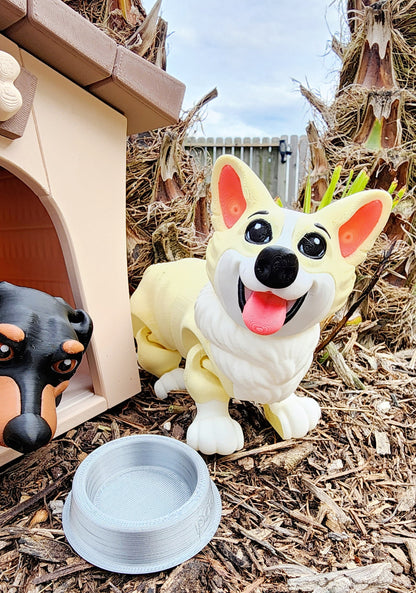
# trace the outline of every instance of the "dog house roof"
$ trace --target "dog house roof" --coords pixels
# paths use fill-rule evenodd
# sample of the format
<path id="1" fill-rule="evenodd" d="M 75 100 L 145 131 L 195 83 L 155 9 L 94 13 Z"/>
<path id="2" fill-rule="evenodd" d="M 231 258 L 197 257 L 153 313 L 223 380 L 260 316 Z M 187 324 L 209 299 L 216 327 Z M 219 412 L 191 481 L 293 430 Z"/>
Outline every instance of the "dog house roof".
<path id="1" fill-rule="evenodd" d="M 127 119 L 127 134 L 133 134 L 173 124 L 178 120 L 185 88 L 184 84 L 167 73 L 124 47 L 119 45 L 102 31 L 60 0 L 0 0 L 0 31 L 21 47 L 78 84 L 125 115 Z"/>

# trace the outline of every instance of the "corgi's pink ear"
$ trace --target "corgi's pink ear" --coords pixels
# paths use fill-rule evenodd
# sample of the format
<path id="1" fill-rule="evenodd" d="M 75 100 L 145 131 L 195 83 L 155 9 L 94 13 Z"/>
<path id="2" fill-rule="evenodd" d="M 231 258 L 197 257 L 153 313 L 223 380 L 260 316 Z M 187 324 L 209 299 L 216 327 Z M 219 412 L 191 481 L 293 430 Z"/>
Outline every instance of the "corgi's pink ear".
<path id="1" fill-rule="evenodd" d="M 389 193 L 383 190 L 366 190 L 338 200 L 323 208 L 312 215 L 321 224 L 325 227 L 333 238 L 337 237 L 341 257 L 355 266 L 361 263 L 383 229 L 390 215 L 392 204 L 392 200 Z"/>
<path id="2" fill-rule="evenodd" d="M 259 210 L 269 210 L 274 207 L 274 202 L 269 192 L 262 182 L 246 163 L 232 155 L 222 155 L 215 162 L 212 173 L 211 186 L 212 199 L 211 203 L 212 221 L 214 229 L 221 231 L 232 228 L 241 218 Z"/>
<path id="3" fill-rule="evenodd" d="M 227 164 L 221 168 L 218 184 L 218 189 L 219 199 L 223 220 L 227 228 L 231 228 L 237 222 L 244 212 L 247 206 L 247 204 L 243 192 L 240 179 L 237 173 L 231 165 Z"/>
<path id="4" fill-rule="evenodd" d="M 380 220 L 383 209 L 383 203 L 379 200 L 374 200 L 359 208 L 345 223 L 341 225 L 338 231 L 338 238 L 341 253 L 343 257 L 349 257 L 358 249 L 359 249 L 366 240 L 373 232 Z"/>

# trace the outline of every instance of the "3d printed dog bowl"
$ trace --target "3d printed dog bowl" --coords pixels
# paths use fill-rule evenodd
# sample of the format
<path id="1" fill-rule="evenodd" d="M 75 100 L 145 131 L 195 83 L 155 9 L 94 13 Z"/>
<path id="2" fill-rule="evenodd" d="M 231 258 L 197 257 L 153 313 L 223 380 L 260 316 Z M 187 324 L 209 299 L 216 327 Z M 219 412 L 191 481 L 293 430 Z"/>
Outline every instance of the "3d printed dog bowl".
<path id="1" fill-rule="evenodd" d="M 118 573 L 137 574 L 156 572 L 178 565 L 202 550 L 215 534 L 221 515 L 221 502 L 217 488 L 210 478 L 205 463 L 198 453 L 187 445 L 172 438 L 153 435 L 140 435 L 126 437 L 107 443 L 90 454 L 80 465 L 75 475 L 72 490 L 65 503 L 63 513 L 63 525 L 66 537 L 76 552 L 87 561 L 101 568 Z"/>

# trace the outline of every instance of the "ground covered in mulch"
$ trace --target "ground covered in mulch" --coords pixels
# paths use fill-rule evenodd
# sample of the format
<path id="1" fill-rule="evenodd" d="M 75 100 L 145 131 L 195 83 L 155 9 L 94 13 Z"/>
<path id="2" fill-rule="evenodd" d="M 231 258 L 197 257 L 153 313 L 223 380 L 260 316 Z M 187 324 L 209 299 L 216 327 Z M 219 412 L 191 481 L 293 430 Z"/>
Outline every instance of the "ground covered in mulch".
<path id="1" fill-rule="evenodd" d="M 388 591 L 398 593 L 416 591 L 416 472 L 415 463 L 416 426 L 414 392 L 416 358 L 413 350 L 403 350 L 393 355 L 382 345 L 363 347 L 359 341 L 360 333 L 368 332 L 367 321 L 357 326 L 346 327 L 337 338 L 335 351 L 362 382 L 364 390 L 347 386 L 333 350 L 329 359 L 317 359 L 301 386 L 300 393 L 314 396 L 322 406 L 323 416 L 319 426 L 306 439 L 283 442 L 268 425 L 259 409 L 254 404 L 233 402 L 231 406 L 232 415 L 242 424 L 246 439 L 244 450 L 227 457 L 205 457 L 212 478 L 220 491 L 223 507 L 221 523 L 211 543 L 194 558 L 174 569 L 157 574 L 133 576 L 114 574 L 95 568 L 79 558 L 66 542 L 61 523 L 62 504 L 71 488 L 73 475 L 82 460 L 97 447 L 120 436 L 145 433 L 164 434 L 183 441 L 194 412 L 193 402 L 185 393 L 176 393 L 164 401 L 154 398 L 150 377 L 144 375 L 142 393 L 114 409 L 58 438 L 41 450 L 19 459 L 0 471 L 0 592 L 5 593 L 141 592 L 152 593 L 212 591 L 216 593 L 241 593 L 301 591 L 343 593 Z"/>

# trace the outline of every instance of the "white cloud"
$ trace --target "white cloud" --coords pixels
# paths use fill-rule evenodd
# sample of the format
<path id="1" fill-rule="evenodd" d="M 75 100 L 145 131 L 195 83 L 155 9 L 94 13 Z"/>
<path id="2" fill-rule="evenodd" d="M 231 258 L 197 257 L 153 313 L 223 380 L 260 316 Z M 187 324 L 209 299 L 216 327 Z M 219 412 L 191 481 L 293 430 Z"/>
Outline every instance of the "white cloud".
<path id="1" fill-rule="evenodd" d="M 168 38 L 168 72 L 186 84 L 187 88 L 183 108 L 188 109 L 214 87 L 218 87 L 219 97 L 208 105 L 204 126 L 207 136 L 274 136 L 303 132 L 310 114 L 306 100 L 302 98 L 292 78 L 319 90 L 324 97 L 335 87 L 337 76 L 335 70 L 338 65 L 336 57 L 324 57 L 331 34 L 327 24 L 333 32 L 339 29 L 339 16 L 330 0 L 257 0 L 213 0 L 203 3 L 192 0 L 162 0 L 162 16 L 167 20 L 170 34 Z M 148 12 L 153 0 L 142 2 Z"/>

